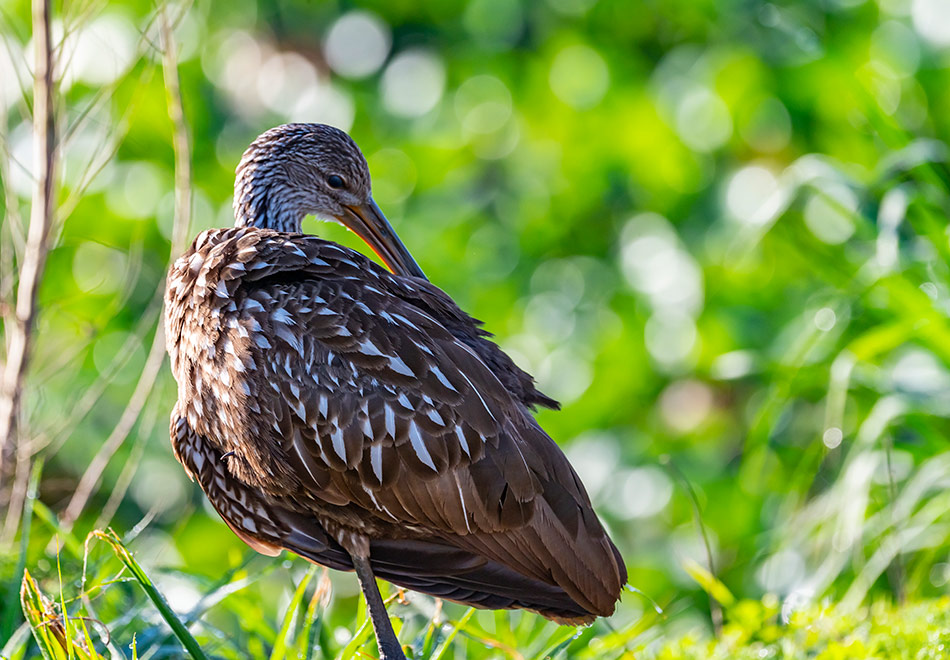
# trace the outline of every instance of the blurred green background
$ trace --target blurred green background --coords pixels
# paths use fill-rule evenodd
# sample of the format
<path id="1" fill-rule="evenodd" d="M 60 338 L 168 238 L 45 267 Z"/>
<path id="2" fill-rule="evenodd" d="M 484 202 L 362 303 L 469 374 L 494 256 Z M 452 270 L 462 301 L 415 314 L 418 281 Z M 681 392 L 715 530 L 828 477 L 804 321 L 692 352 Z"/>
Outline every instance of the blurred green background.
<path id="1" fill-rule="evenodd" d="M 370 161 L 375 197 L 428 276 L 492 331 L 503 348 L 565 407 L 538 418 L 569 455 L 626 560 L 632 586 L 614 617 L 584 632 L 574 650 L 627 630 L 627 641 L 711 630 L 717 609 L 686 567 L 705 566 L 737 597 L 775 602 L 783 615 L 826 598 L 853 606 L 881 597 L 900 602 L 945 594 L 950 576 L 950 269 L 946 216 L 950 208 L 950 0 L 824 0 L 816 2 L 560 0 L 194 2 L 157 6 L 150 2 L 87 0 L 54 5 L 58 60 L 59 210 L 40 299 L 35 351 L 24 396 L 23 424 L 43 467 L 25 563 L 50 592 L 59 593 L 56 544 L 80 543 L 91 528 L 111 524 L 145 565 L 176 611 L 188 612 L 224 579 L 249 581 L 209 607 L 201 630 L 215 655 L 266 654 L 306 563 L 253 558 L 214 513 L 171 455 L 166 422 L 176 391 L 166 364 L 150 388 L 146 369 L 172 242 L 174 162 L 158 25 L 173 22 L 182 99 L 193 152 L 191 237 L 204 228 L 230 225 L 233 170 L 244 148 L 260 131 L 287 121 L 324 121 L 349 131 Z M 30 3 L 0 0 L 0 120 L 7 285 L 29 214 L 31 155 Z M 160 655 L 175 647 L 139 592 L 124 582 L 96 592 L 94 604 L 117 640 Z M 355 577 L 335 574 L 325 622 L 326 648 L 343 648 L 349 639 L 358 602 Z M 0 562 L 7 635 L 17 626 L 18 544 Z M 96 454 L 107 463 L 71 533 L 66 508 Z M 542 630 L 533 616 L 478 614 L 473 620 L 501 640 L 505 621 Z M 82 547 L 62 555 L 63 594 L 78 597 Z M 363 249 L 344 229 L 309 219 L 305 230 Z M 393 614 L 431 616 L 433 600 L 415 596 Z M 93 549 L 92 563 L 117 573 L 102 551 Z M 141 411 L 127 408 L 134 390 L 145 396 Z"/>

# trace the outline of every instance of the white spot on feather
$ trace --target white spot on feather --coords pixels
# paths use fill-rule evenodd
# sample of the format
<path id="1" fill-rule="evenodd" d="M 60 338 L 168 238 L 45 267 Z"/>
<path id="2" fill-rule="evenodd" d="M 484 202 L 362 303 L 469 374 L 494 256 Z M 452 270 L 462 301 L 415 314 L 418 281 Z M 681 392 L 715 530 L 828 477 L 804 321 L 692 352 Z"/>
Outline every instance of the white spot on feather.
<path id="1" fill-rule="evenodd" d="M 384 411 L 385 427 L 386 431 L 391 438 L 395 439 L 395 413 L 391 406 L 385 404 Z"/>
<path id="2" fill-rule="evenodd" d="M 420 461 L 435 471 L 438 471 L 426 447 L 423 439 L 416 423 L 412 421 L 409 427 L 409 437 L 412 447 Z"/>
<path id="3" fill-rule="evenodd" d="M 381 445 L 377 444 L 370 447 L 370 453 L 371 465 L 376 478 L 382 483 L 382 466 Z"/>
<path id="4" fill-rule="evenodd" d="M 373 342 L 368 339 L 363 339 L 358 346 L 358 351 L 363 354 L 369 356 L 384 356 L 384 355 Z M 391 357 L 389 361 L 393 361 Z"/>
<path id="5" fill-rule="evenodd" d="M 287 310 L 281 307 L 279 307 L 272 312 L 272 317 L 275 322 L 284 324 L 289 325 L 295 325 L 295 322 Z"/>
<path id="6" fill-rule="evenodd" d="M 399 322 L 410 327 L 410 328 L 418 330 L 419 328 L 407 318 L 403 315 L 394 313 L 392 316 Z"/>
<path id="7" fill-rule="evenodd" d="M 343 439 L 343 432 L 339 427 L 335 427 L 331 435 L 331 440 L 335 453 L 339 456 L 341 460 L 346 461 L 346 456 L 345 445 Z"/>
<path id="8" fill-rule="evenodd" d="M 462 429 L 460 425 L 455 425 L 455 432 L 459 442 L 460 446 L 467 456 L 471 457 L 470 449 L 466 438 Z"/>
<path id="9" fill-rule="evenodd" d="M 391 369 L 397 373 L 410 377 L 415 377 L 415 373 L 409 368 L 401 358 L 397 357 L 389 357 L 389 365 Z"/>
<path id="10" fill-rule="evenodd" d="M 457 390 L 448 380 L 443 372 L 436 366 L 430 367 L 430 371 L 439 381 L 443 386 L 449 389 L 454 392 L 457 392 Z"/>
<path id="11" fill-rule="evenodd" d="M 471 532 L 471 529 L 469 523 L 464 494 L 456 473 L 455 478 L 457 487 L 459 495 L 459 501 L 461 505 L 466 528 L 467 532 Z"/>
<path id="12" fill-rule="evenodd" d="M 463 371 L 458 371 L 462 376 L 468 383 L 471 387 L 472 390 L 476 395 L 478 397 L 484 408 L 493 421 L 497 421 L 484 399 L 478 390 L 475 386 Z"/>

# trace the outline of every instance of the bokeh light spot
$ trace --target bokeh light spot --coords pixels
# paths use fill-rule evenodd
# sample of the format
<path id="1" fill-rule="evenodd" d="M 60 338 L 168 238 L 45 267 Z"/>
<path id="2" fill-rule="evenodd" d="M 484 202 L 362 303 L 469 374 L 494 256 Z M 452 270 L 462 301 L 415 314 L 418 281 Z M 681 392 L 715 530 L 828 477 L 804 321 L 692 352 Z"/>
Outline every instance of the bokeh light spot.
<path id="1" fill-rule="evenodd" d="M 713 394 L 708 386 L 698 380 L 688 379 L 675 382 L 666 387 L 660 396 L 659 405 L 661 416 L 665 425 L 678 433 L 688 433 L 694 431 L 705 421 L 712 409 L 713 401 Z"/>
<path id="2" fill-rule="evenodd" d="M 184 480 L 184 473 L 180 468 L 168 460 L 155 458 L 145 459 L 137 472 L 131 486 L 131 495 L 142 510 L 155 513 L 161 517 L 170 516 L 179 514 L 185 502 L 188 493 Z"/>
<path id="3" fill-rule="evenodd" d="M 633 288 L 646 295 L 654 309 L 665 310 L 675 310 L 695 315 L 702 307 L 704 297 L 702 272 L 692 257 L 679 246 L 678 238 L 666 219 L 657 214 L 645 213 L 634 217 L 627 223 L 622 233 L 622 268 L 627 280 Z"/>
<path id="4" fill-rule="evenodd" d="M 64 56 L 61 61 L 65 63 L 65 69 L 62 73 L 63 86 L 67 88 L 76 82 L 81 82 L 93 85 L 106 85 L 116 80 L 131 66 L 135 50 L 136 29 L 128 18 L 119 13 L 108 13 L 100 16 L 67 35 L 62 47 Z"/>
<path id="5" fill-rule="evenodd" d="M 911 14 L 914 27 L 921 36 L 933 45 L 939 47 L 950 47 L 950 0 L 913 0 L 911 8 Z"/>
<path id="6" fill-rule="evenodd" d="M 512 114 L 512 102 L 511 95 L 506 85 L 497 78 L 489 75 L 479 75 L 468 79 L 460 86 L 455 95 L 455 112 L 465 132 L 479 134 L 490 133 L 503 127 Z"/>
<path id="7" fill-rule="evenodd" d="M 676 130 L 685 144 L 696 151 L 703 152 L 712 151 L 725 144 L 732 135 L 732 120 L 728 107 L 723 100 L 705 87 L 695 87 L 683 95 L 676 109 L 675 116 Z"/>
<path id="8" fill-rule="evenodd" d="M 843 438 L 843 433 L 841 429 L 837 427 L 830 427 L 824 431 L 822 438 L 823 444 L 830 449 L 834 449 L 841 445 Z"/>
<path id="9" fill-rule="evenodd" d="M 122 166 L 117 175 L 122 184 L 109 187 L 106 194 L 106 202 L 112 212 L 118 216 L 125 218 L 143 219 L 154 215 L 156 205 L 161 198 L 166 182 L 161 170 L 149 161 L 138 161 Z"/>
<path id="10" fill-rule="evenodd" d="M 85 293 L 101 295 L 113 293 L 119 290 L 122 285 L 127 261 L 125 253 L 98 243 L 87 241 L 80 244 L 74 252 L 72 267 L 74 280 L 78 288 Z"/>
<path id="11" fill-rule="evenodd" d="M 823 307 L 816 312 L 814 318 L 814 325 L 820 330 L 824 332 L 830 331 L 835 325 L 837 318 L 834 310 L 829 307 Z"/>
<path id="12" fill-rule="evenodd" d="M 594 49 L 583 45 L 575 45 L 564 48 L 555 56 L 550 70 L 549 81 L 555 96 L 566 104 L 578 109 L 584 109 L 596 105 L 603 97 L 609 87 L 609 72 L 606 62 Z"/>
<path id="13" fill-rule="evenodd" d="M 850 238 L 856 229 L 853 217 L 858 207 L 858 200 L 854 193 L 845 185 L 835 182 L 822 184 L 819 191 L 812 192 L 805 203 L 804 218 L 806 226 L 819 240 L 834 245 L 842 243 Z"/>
<path id="14" fill-rule="evenodd" d="M 913 75 L 919 66 L 921 54 L 919 44 L 914 32 L 903 23 L 892 19 L 883 23 L 875 29 L 871 38 L 870 53 L 872 60 L 886 65 L 891 72 L 903 77 Z"/>
<path id="15" fill-rule="evenodd" d="M 650 355 L 662 368 L 671 369 L 683 368 L 689 366 L 692 354 L 697 345 L 698 335 L 696 326 L 692 318 L 680 312 L 668 311 L 652 315 L 648 320 L 644 329 L 644 336 L 646 347 Z"/>
<path id="16" fill-rule="evenodd" d="M 773 221 L 784 205 L 782 192 L 778 178 L 771 170 L 759 165 L 749 165 L 738 170 L 729 179 L 726 189 L 726 209 L 732 217 L 746 224 L 761 226 Z"/>
<path id="17" fill-rule="evenodd" d="M 295 52 L 273 53 L 264 60 L 257 77 L 257 92 L 262 103 L 274 113 L 284 113 L 295 104 L 302 93 L 312 89 L 318 84 L 317 69 L 303 56 Z"/>
<path id="18" fill-rule="evenodd" d="M 381 82 L 381 92 L 385 108 L 393 115 L 410 118 L 423 115 L 435 108 L 442 96 L 445 83 L 445 71 L 441 60 L 434 54 L 428 51 L 415 49 L 403 52 L 392 60 L 384 72 Z"/>
<path id="19" fill-rule="evenodd" d="M 659 468 L 652 466 L 644 466 L 635 468 L 618 475 L 620 483 L 619 497 L 615 497 L 608 500 L 608 506 L 612 513 L 626 519 L 645 518 L 659 514 L 667 505 L 672 497 L 673 485 L 667 474 Z"/>
<path id="20" fill-rule="evenodd" d="M 348 132 L 352 126 L 355 115 L 355 105 L 350 95 L 334 85 L 325 83 L 311 87 L 301 93 L 291 112 L 286 115 L 290 121 L 326 123 Z"/>
<path id="21" fill-rule="evenodd" d="M 327 36 L 324 46 L 324 53 L 327 63 L 336 74 L 349 78 L 363 78 L 376 72 L 383 64 L 389 52 L 391 44 L 391 36 L 387 24 L 375 14 L 367 11 L 352 11 L 345 14 L 334 23 Z"/>

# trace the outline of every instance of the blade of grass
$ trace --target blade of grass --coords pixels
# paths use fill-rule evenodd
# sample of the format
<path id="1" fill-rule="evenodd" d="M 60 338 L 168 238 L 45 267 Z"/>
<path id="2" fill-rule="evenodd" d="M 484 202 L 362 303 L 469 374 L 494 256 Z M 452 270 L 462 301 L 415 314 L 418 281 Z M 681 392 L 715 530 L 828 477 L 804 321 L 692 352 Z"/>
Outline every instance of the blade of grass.
<path id="1" fill-rule="evenodd" d="M 197 642 L 177 616 L 141 566 L 112 529 L 107 531 L 96 530 L 91 532 L 87 540 L 95 538 L 105 541 L 111 548 L 118 559 L 123 563 L 143 589 L 181 644 L 195 660 L 207 660 L 206 656 Z"/>
<path id="2" fill-rule="evenodd" d="M 441 599 L 436 599 L 435 604 L 435 609 L 427 627 L 420 655 L 422 659 L 428 659 L 430 656 L 438 640 L 438 636 L 441 631 L 441 625 L 440 620 L 442 612 L 442 603 Z"/>
<path id="3" fill-rule="evenodd" d="M 63 548 L 76 559 L 81 559 L 83 556 L 83 550 L 81 542 L 76 538 L 74 534 L 63 526 L 57 515 L 42 502 L 37 500 L 34 505 L 35 513 L 38 519 L 43 522 L 54 532 L 54 536 L 61 539 L 63 543 Z"/>
<path id="4" fill-rule="evenodd" d="M 366 607 L 365 599 L 360 598 L 360 615 L 357 620 L 361 622 L 361 624 L 352 638 L 344 648 L 339 657 L 342 660 L 350 660 L 367 640 L 372 634 L 371 620 Z M 398 638 L 402 628 L 402 621 L 398 617 L 394 620 L 390 617 L 396 637 Z M 388 606 L 399 597 L 398 593 L 384 600 L 384 606 Z"/>
<path id="5" fill-rule="evenodd" d="M 23 613 L 32 631 L 35 640 L 45 660 L 58 660 L 67 657 L 64 647 L 66 643 L 65 636 L 60 620 L 53 610 L 52 604 L 39 589 L 28 570 L 24 570 L 20 594 L 21 605 Z"/>
<path id="6" fill-rule="evenodd" d="M 270 660 L 282 660 L 286 656 L 287 648 L 287 639 L 296 618 L 296 615 L 304 596 L 307 587 L 316 571 L 316 565 L 311 565 L 306 573 L 297 586 L 283 618 L 282 624 L 278 632 L 274 647 L 270 656 Z"/>
<path id="7" fill-rule="evenodd" d="M 363 646 L 371 636 L 372 630 L 370 625 L 370 621 L 367 617 L 357 630 L 353 637 L 344 648 L 339 657 L 343 660 L 349 660 L 354 657 L 359 648 Z"/>
<path id="8" fill-rule="evenodd" d="M 449 650 L 453 641 L 459 632 L 465 629 L 469 621 L 475 612 L 475 608 L 469 608 L 466 612 L 453 627 L 452 631 L 447 635 L 442 644 L 433 655 L 431 660 L 441 660 Z"/>
<path id="9" fill-rule="evenodd" d="M 692 559 L 687 559 L 682 562 L 682 567 L 692 579 L 696 581 L 705 592 L 712 598 L 725 607 L 729 607 L 735 602 L 735 598 L 725 585 L 720 581 L 707 569 Z"/>
<path id="10" fill-rule="evenodd" d="M 557 629 L 552 635 L 546 648 L 537 656 L 537 660 L 543 660 L 556 657 L 559 653 L 568 647 L 581 634 L 578 629 L 564 626 Z"/>
<path id="11" fill-rule="evenodd" d="M 315 643 L 319 641 L 321 632 L 323 628 L 323 616 L 317 614 L 317 609 L 324 611 L 330 596 L 331 585 L 328 568 L 323 568 L 320 579 L 309 603 L 303 628 L 300 635 L 301 643 L 305 645 L 298 655 L 302 655 L 307 660 L 312 660 Z"/>

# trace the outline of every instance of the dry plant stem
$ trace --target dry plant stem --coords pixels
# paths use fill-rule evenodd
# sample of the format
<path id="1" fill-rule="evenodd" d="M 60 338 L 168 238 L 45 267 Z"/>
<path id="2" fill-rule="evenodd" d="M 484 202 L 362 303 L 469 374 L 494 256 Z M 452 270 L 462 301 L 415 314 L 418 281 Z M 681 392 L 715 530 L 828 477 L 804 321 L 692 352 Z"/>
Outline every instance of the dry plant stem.
<path id="1" fill-rule="evenodd" d="M 109 495 L 109 499 L 103 507 L 93 528 L 100 529 L 108 526 L 125 496 L 139 467 L 145 448 L 146 440 L 154 429 L 157 415 L 157 406 L 153 403 L 146 412 L 139 428 L 138 436 L 134 441 L 130 455 Z"/>
<path id="2" fill-rule="evenodd" d="M 61 519 L 64 528 L 70 530 L 91 496 L 109 461 L 131 432 L 150 394 L 164 360 L 164 335 L 160 323 L 156 330 L 146 363 L 133 393 L 118 422 L 104 444 L 100 448 L 84 473 Z"/>
<path id="3" fill-rule="evenodd" d="M 15 312 L 15 323 L 9 328 L 8 352 L 0 386 L 0 488 L 10 472 L 10 461 L 20 453 L 19 447 L 26 440 L 18 431 L 17 421 L 25 376 L 29 360 L 31 336 L 36 314 L 36 300 L 48 253 L 48 238 L 54 203 L 55 151 L 55 128 L 53 98 L 53 64 L 52 60 L 49 0 L 33 0 L 34 80 L 34 97 L 33 114 L 35 181 L 26 247 L 20 269 Z M 20 507 L 25 496 L 26 480 L 18 479 L 12 492 L 1 541 L 11 538 L 18 524 Z"/>
<path id="4" fill-rule="evenodd" d="M 175 211 L 172 235 L 170 261 L 176 259 L 180 253 L 184 251 L 190 228 L 191 202 L 192 195 L 191 186 L 191 147 L 183 108 L 178 71 L 176 48 L 173 32 L 173 27 L 167 15 L 167 6 L 162 13 L 163 69 L 167 98 L 168 113 L 173 125 L 173 145 L 175 160 Z"/>
<path id="5" fill-rule="evenodd" d="M 190 224 L 191 184 L 190 146 L 181 97 L 172 26 L 164 9 L 162 15 L 163 68 L 169 114 L 174 128 L 173 143 L 175 158 L 175 212 L 172 236 L 171 259 L 182 252 Z M 127 438 L 139 417 L 151 392 L 164 360 L 165 349 L 163 326 L 159 323 L 143 370 L 134 392 L 119 421 L 107 440 L 99 450 L 80 480 L 79 484 L 62 517 L 62 525 L 69 530 L 88 502 L 108 463 Z"/>

